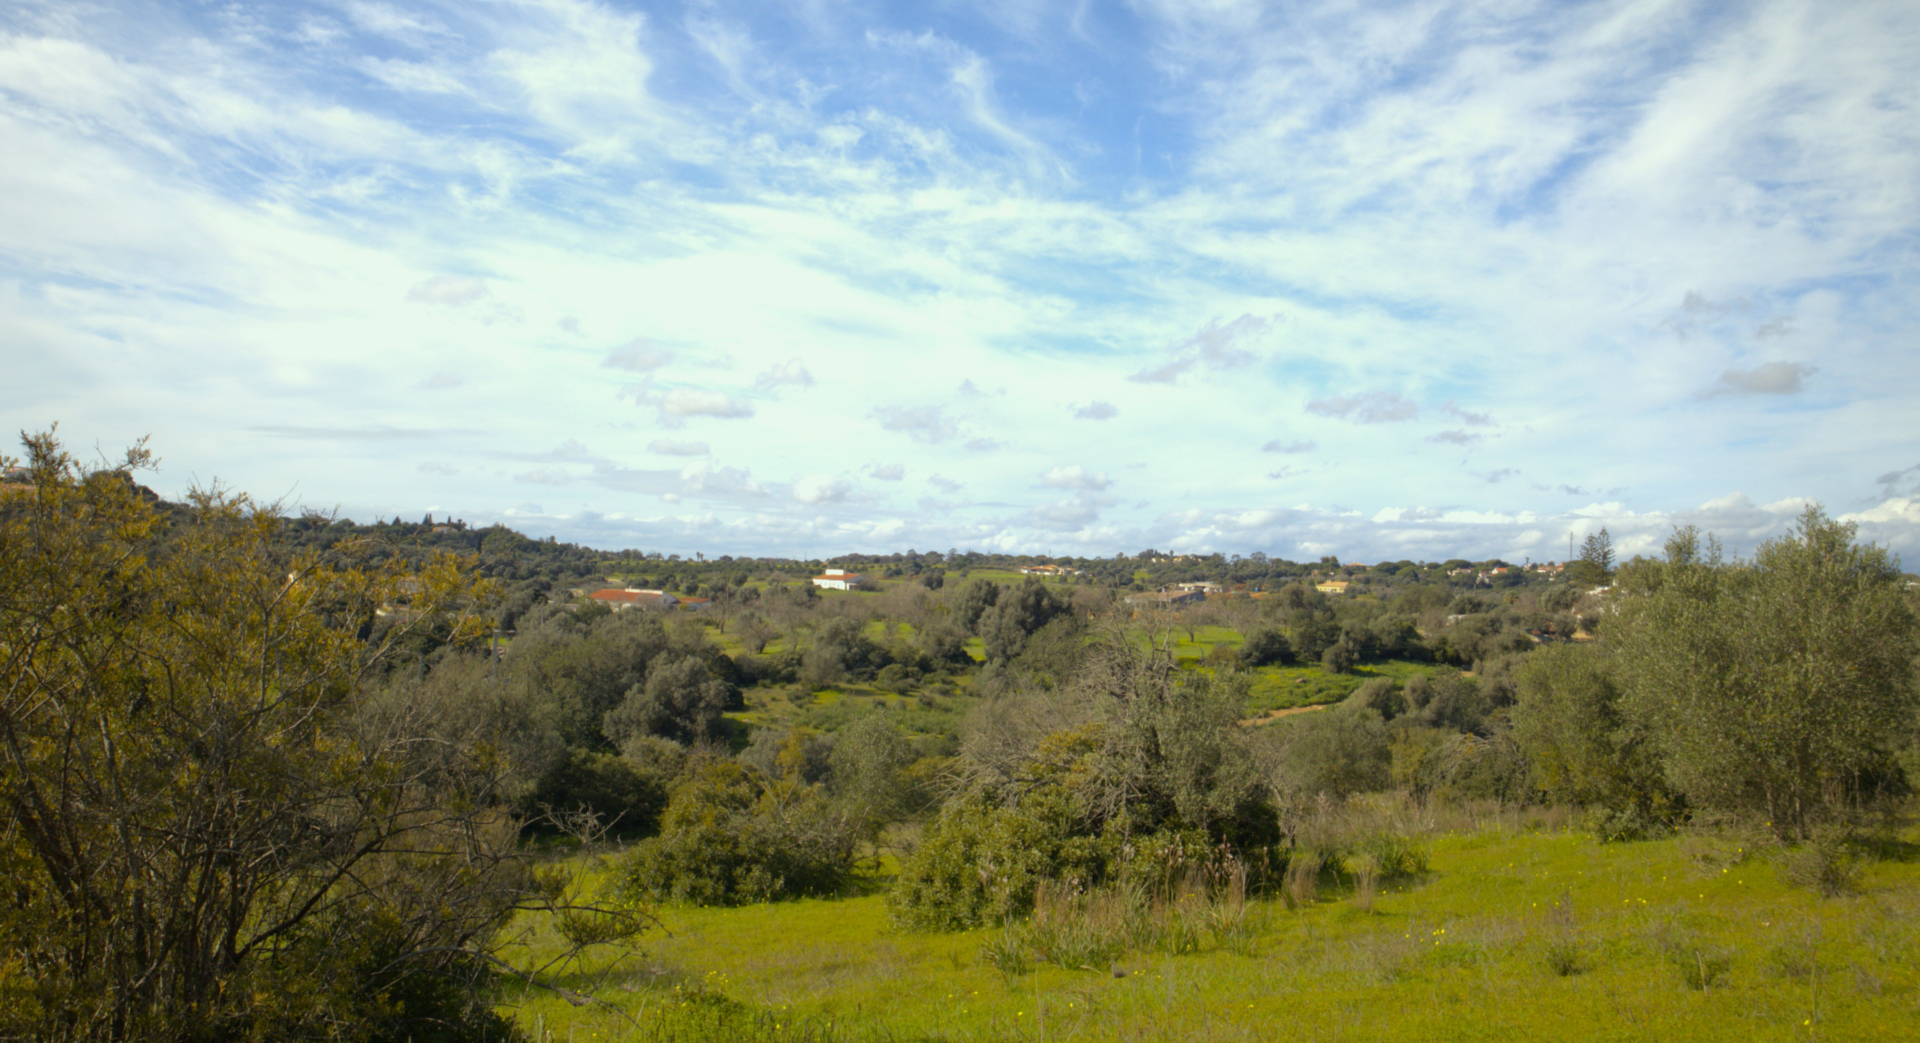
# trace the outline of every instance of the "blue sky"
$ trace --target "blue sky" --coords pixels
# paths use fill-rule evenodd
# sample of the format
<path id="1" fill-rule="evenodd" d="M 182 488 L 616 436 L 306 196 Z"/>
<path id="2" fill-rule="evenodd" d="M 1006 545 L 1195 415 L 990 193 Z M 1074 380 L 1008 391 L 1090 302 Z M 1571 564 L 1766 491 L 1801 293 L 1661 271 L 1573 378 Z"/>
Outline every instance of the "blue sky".
<path id="1" fill-rule="evenodd" d="M 447 515 L 611 547 L 758 555 L 964 548 L 1097 556 L 1153 548 L 1347 559 L 1564 558 L 1567 539 L 1606 525 L 1626 551 L 1653 550 L 1675 524 L 1698 523 L 1746 550 L 1816 500 L 1911 560 L 1920 552 L 1920 8 L 1910 3 L 722 3 L 87 3 L 0 4 L 0 416 L 109 450 L 150 434 L 164 493 L 214 483 L 353 517 Z"/>

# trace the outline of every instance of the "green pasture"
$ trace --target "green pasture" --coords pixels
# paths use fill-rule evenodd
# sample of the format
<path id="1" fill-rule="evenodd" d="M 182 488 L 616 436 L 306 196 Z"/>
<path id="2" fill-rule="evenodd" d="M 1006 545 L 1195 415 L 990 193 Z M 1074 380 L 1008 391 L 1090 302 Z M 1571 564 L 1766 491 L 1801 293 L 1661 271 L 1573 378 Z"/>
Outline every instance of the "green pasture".
<path id="1" fill-rule="evenodd" d="M 1003 928 L 927 936 L 892 929 L 880 894 L 722 909 L 667 907 L 636 946 L 603 946 L 506 986 L 502 1006 L 542 1040 L 1016 1040 L 1691 1041 L 1888 1040 L 1920 1038 L 1920 869 L 1911 856 L 1867 865 L 1857 892 L 1830 899 L 1784 884 L 1775 863 L 1738 836 L 1709 834 L 1611 846 L 1510 812 L 1478 825 L 1428 823 L 1429 872 L 1383 891 L 1364 909 L 1348 877 L 1327 876 L 1318 898 L 1297 909 L 1260 897 L 1248 904 L 1239 935 L 1196 934 L 1184 951 L 1134 951 L 1102 966 L 1070 970 L 1044 963 L 1005 974 L 988 959 L 1013 937 Z M 509 927 L 514 966 L 529 971 L 565 954 L 551 921 L 530 914 Z M 591 883 L 608 878 L 605 856 L 573 856 Z"/>
<path id="2" fill-rule="evenodd" d="M 779 731 L 798 726 L 804 730 L 834 732 L 870 710 L 886 712 L 910 735 L 954 734 L 971 703 L 964 684 L 950 682 L 945 685 L 926 687 L 908 696 L 867 685 L 844 683 L 815 691 L 801 685 L 759 686 L 743 691 L 744 710 L 726 713 L 727 718 L 753 728 L 772 728 Z"/>

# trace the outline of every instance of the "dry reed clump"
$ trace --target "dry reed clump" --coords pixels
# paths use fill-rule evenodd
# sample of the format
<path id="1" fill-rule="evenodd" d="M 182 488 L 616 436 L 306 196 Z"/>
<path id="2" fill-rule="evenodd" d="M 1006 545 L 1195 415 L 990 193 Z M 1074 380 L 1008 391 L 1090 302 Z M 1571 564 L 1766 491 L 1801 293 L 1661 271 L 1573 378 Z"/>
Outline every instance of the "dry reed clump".
<path id="1" fill-rule="evenodd" d="M 1355 907 L 1364 912 L 1371 912 L 1377 895 L 1380 872 L 1380 862 L 1377 856 L 1369 852 L 1363 852 L 1350 861 L 1350 866 L 1353 882 L 1352 900 Z"/>
<path id="2" fill-rule="evenodd" d="M 1323 860 L 1319 854 L 1312 852 L 1299 852 L 1289 859 L 1283 880 L 1282 896 L 1289 908 L 1296 909 L 1307 907 L 1317 901 L 1320 874 L 1323 866 Z"/>
<path id="3" fill-rule="evenodd" d="M 1317 902 L 1325 876 L 1335 885 L 1348 884 L 1355 906 L 1368 912 L 1387 883 L 1422 876 L 1428 869 L 1428 849 L 1420 838 L 1434 832 L 1436 807 L 1403 794 L 1370 794 L 1337 801 L 1323 795 L 1310 801 L 1300 801 L 1287 810 L 1285 825 L 1293 847 L 1279 881 L 1281 896 L 1289 908 L 1303 908 Z"/>
<path id="4" fill-rule="evenodd" d="M 982 960 L 1010 975 L 1027 973 L 1033 960 L 1069 969 L 1103 970 L 1133 951 L 1159 950 L 1174 955 L 1202 952 L 1209 947 L 1252 956 L 1259 926 L 1254 904 L 1250 900 L 1247 866 L 1230 856 L 1210 865 L 1189 867 L 1182 875 L 1165 874 L 1154 887 L 1135 877 L 1092 889 L 1075 882 L 1043 881 L 1036 887 L 1033 910 L 1025 923 L 1009 925 L 982 948 Z"/>

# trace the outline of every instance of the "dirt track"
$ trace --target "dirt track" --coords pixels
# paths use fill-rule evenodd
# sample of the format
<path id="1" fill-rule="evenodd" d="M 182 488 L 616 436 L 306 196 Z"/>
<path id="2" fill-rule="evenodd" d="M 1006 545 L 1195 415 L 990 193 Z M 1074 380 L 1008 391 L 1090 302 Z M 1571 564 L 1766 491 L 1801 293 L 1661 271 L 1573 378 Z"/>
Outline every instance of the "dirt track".
<path id="1" fill-rule="evenodd" d="M 1265 725 L 1282 717 L 1327 709 L 1333 704 L 1320 704 L 1308 706 L 1271 710 L 1259 716 L 1238 721 L 1241 726 L 1250 727 Z"/>

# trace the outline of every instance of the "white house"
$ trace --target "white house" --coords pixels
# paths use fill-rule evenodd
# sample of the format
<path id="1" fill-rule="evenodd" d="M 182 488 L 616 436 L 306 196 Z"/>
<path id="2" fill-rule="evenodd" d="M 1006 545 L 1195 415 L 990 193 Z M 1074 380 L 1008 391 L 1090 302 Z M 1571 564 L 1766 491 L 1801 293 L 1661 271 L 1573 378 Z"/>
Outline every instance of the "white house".
<path id="1" fill-rule="evenodd" d="M 824 569 L 822 575 L 811 577 L 814 586 L 825 589 L 849 590 L 870 589 L 875 585 L 861 574 L 841 569 Z"/>

